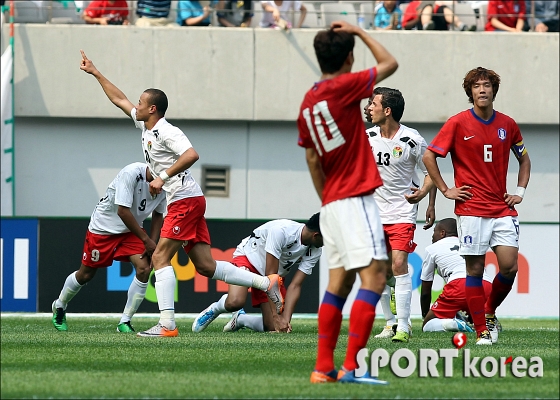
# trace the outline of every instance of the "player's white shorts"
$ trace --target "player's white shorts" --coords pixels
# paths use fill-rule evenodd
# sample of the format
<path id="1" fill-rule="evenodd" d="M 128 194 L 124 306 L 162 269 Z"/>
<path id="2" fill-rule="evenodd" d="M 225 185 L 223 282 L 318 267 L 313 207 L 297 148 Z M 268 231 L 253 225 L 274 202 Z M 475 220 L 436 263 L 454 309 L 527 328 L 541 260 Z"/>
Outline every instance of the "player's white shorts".
<path id="1" fill-rule="evenodd" d="M 459 255 L 484 255 L 491 248 L 495 246 L 508 246 L 518 248 L 519 232 L 519 223 L 516 217 L 507 216 L 498 218 L 487 218 L 471 216 L 458 216 L 457 221 L 460 244 Z"/>
<path id="2" fill-rule="evenodd" d="M 372 194 L 367 196 L 347 198 L 329 203 L 321 208 L 320 219 L 321 232 L 323 237 L 325 250 L 328 258 L 329 269 L 344 267 L 347 270 L 369 266 L 372 260 L 388 260 L 385 239 L 378 208 Z"/>

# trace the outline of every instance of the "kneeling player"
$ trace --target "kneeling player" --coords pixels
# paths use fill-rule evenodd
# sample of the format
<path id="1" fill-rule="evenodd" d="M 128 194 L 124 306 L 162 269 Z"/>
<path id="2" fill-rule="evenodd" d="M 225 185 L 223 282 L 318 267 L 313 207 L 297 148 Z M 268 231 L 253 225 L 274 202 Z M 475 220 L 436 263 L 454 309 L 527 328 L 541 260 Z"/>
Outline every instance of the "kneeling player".
<path id="1" fill-rule="evenodd" d="M 277 273 L 282 277 L 286 276 L 293 268 L 298 268 L 287 290 L 282 284 L 281 291 L 285 298 L 285 307 L 283 312 L 280 316 L 275 311 L 274 306 L 265 293 L 257 289 L 253 288 L 251 292 L 253 307 L 261 307 L 262 316 L 252 316 L 246 315 L 242 308 L 245 304 L 249 288 L 235 285 L 229 285 L 228 294 L 224 294 L 220 300 L 212 304 L 198 315 L 192 326 L 192 332 L 201 332 L 219 315 L 226 312 L 235 312 L 232 318 L 224 327 L 224 332 L 236 331 L 244 327 L 257 331 L 267 331 L 290 332 L 291 328 L 290 321 L 301 291 L 301 285 L 305 278 L 312 273 L 312 269 L 318 261 L 322 252 L 323 240 L 319 226 L 319 213 L 316 213 L 304 224 L 284 219 L 270 221 L 256 228 L 251 235 L 242 240 L 235 251 L 231 263 L 239 267 L 264 276 L 273 273 Z"/>
<path id="2" fill-rule="evenodd" d="M 422 282 L 420 299 L 423 318 L 423 332 L 448 331 L 475 332 L 465 320 L 455 317 L 458 312 L 468 310 L 465 292 L 466 266 L 464 258 L 459 255 L 459 242 L 456 221 L 452 217 L 440 221 L 436 224 L 432 238 L 432 244 L 427 247 L 422 267 L 421 278 Z M 431 292 L 435 269 L 444 280 L 445 284 L 443 291 L 430 308 Z M 491 279 L 485 273 L 483 283 L 484 289 L 488 297 L 492 287 Z"/>

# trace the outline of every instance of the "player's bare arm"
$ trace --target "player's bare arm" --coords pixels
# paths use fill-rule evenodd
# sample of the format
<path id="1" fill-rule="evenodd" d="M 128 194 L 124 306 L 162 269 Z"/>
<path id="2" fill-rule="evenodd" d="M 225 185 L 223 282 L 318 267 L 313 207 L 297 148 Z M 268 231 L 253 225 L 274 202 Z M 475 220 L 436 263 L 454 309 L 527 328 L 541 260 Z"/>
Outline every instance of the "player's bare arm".
<path id="1" fill-rule="evenodd" d="M 333 21 L 331 25 L 331 29 L 336 32 L 344 32 L 352 34 L 359 37 L 369 49 L 377 62 L 376 71 L 377 69 L 376 83 L 380 82 L 394 73 L 398 69 L 398 64 L 395 58 L 378 42 L 365 31 L 357 26 L 344 21 Z"/>
<path id="2" fill-rule="evenodd" d="M 435 208 L 435 204 L 437 192 L 437 189 L 434 184 L 429 193 L 429 202 L 428 206 L 426 210 L 426 222 L 423 227 L 424 231 L 432 227 L 435 222 L 436 218 Z"/>
<path id="3" fill-rule="evenodd" d="M 276 332 L 287 332 L 288 328 L 288 324 L 281 316 L 276 313 L 276 307 L 273 302 L 269 298 L 268 304 L 272 313 L 274 326 Z M 267 252 L 266 254 L 265 275 L 268 275 L 278 273 L 279 267 L 279 259 L 273 255 Z"/>
<path id="4" fill-rule="evenodd" d="M 146 250 L 142 256 L 147 255 L 151 255 L 156 248 L 156 244 L 154 240 L 142 229 L 132 214 L 130 208 L 119 205 L 118 208 L 117 213 L 120 218 L 129 230 L 143 242 Z"/>
<path id="5" fill-rule="evenodd" d="M 412 204 L 416 204 L 420 202 L 424 197 L 430 193 L 430 191 L 434 185 L 429 175 L 427 175 L 424 180 L 422 188 L 411 187 L 412 194 L 408 195 L 404 195 L 407 201 Z"/>
<path id="6" fill-rule="evenodd" d="M 432 290 L 433 281 L 426 281 L 422 280 L 421 289 L 420 300 L 422 317 L 424 318 L 430 309 Z"/>
<path id="7" fill-rule="evenodd" d="M 517 187 L 520 188 L 524 188 L 520 191 L 524 192 L 528 184 L 530 177 L 531 162 L 528 153 L 526 153 L 518 159 L 519 165 L 518 180 Z M 522 202 L 523 198 L 523 194 L 520 195 L 516 194 L 511 194 L 505 193 L 504 198 L 505 202 L 511 207 Z M 516 192 L 521 189 L 517 189 Z"/>
<path id="8" fill-rule="evenodd" d="M 283 313 L 280 317 L 286 321 L 288 325 L 288 333 L 292 330 L 291 327 L 290 322 L 297 303 L 300 297 L 301 293 L 301 288 L 304 281 L 307 276 L 305 273 L 298 269 L 295 273 L 290 284 L 287 289 L 285 300 L 285 307 Z"/>
<path id="9" fill-rule="evenodd" d="M 472 187 L 465 185 L 458 188 L 455 187 L 449 188 L 443 179 L 436 160 L 437 154 L 428 149 L 427 149 L 423 157 L 423 161 L 431 179 L 436 187 L 439 189 L 446 198 L 454 200 L 466 201 L 472 198 L 472 193 L 469 191 Z"/>
<path id="10" fill-rule="evenodd" d="M 193 147 L 191 147 L 184 152 L 171 167 L 164 171 L 170 179 L 172 177 L 179 173 L 184 171 L 192 166 L 199 159 L 199 155 Z M 159 175 L 150 184 L 150 194 L 155 195 L 161 193 L 163 187 L 165 182 Z"/>
<path id="11" fill-rule="evenodd" d="M 163 214 L 158 212 L 154 210 L 152 213 L 152 220 L 151 224 L 150 237 L 154 243 L 158 244 L 157 243 L 159 239 L 162 226 L 163 226 Z M 148 251 L 148 248 L 146 248 L 145 255 L 152 257 L 151 256 L 154 250 Z"/>
<path id="12" fill-rule="evenodd" d="M 325 182 L 325 175 L 323 170 L 321 164 L 319 156 L 314 148 L 306 148 L 306 159 L 313 183 L 316 190 L 320 199 L 322 200 L 322 195 Z"/>
<path id="13" fill-rule="evenodd" d="M 119 89 L 100 73 L 94 65 L 92 61 L 88 59 L 83 50 L 80 50 L 82 57 L 80 68 L 83 71 L 94 76 L 98 81 L 110 101 L 123 111 L 127 116 L 131 117 L 131 110 L 135 107 L 128 99 L 120 89 Z"/>

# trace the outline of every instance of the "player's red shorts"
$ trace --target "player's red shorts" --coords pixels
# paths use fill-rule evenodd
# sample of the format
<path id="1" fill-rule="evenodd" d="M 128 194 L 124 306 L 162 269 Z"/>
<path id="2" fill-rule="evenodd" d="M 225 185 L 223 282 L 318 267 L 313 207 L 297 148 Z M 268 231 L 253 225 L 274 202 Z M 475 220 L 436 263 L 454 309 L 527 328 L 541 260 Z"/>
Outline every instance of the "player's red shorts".
<path id="1" fill-rule="evenodd" d="M 387 244 L 387 251 L 396 250 L 400 250 L 409 253 L 413 252 L 417 245 L 413 240 L 414 238 L 414 232 L 416 228 L 416 224 L 406 223 L 399 223 L 395 224 L 384 224 L 383 227 Z"/>
<path id="2" fill-rule="evenodd" d="M 88 267 L 97 268 L 102 268 L 112 266 L 113 260 L 124 261 L 129 261 L 129 257 L 133 255 L 141 254 L 145 251 L 145 247 L 142 241 L 135 235 L 131 232 L 121 234 L 107 235 L 101 235 L 93 233 L 87 230 L 86 237 L 83 249 L 82 263 Z"/>
<path id="3" fill-rule="evenodd" d="M 457 312 L 462 310 L 465 311 L 469 311 L 465 293 L 465 278 L 460 278 L 451 281 L 445 285 L 443 291 L 432 305 L 431 309 L 437 318 L 443 319 L 450 318 L 454 318 Z M 492 284 L 484 279 L 483 283 L 486 299 L 490 295 Z"/>
<path id="4" fill-rule="evenodd" d="M 242 268 L 256 274 L 261 275 L 261 274 L 250 262 L 246 256 L 235 256 L 230 262 L 235 265 L 239 268 Z M 258 308 L 259 308 L 261 304 L 268 303 L 268 297 L 265 292 L 255 288 L 251 288 L 251 292 L 252 306 Z M 283 283 L 280 288 L 282 294 L 285 299 L 286 293 L 286 289 Z"/>
<path id="5" fill-rule="evenodd" d="M 206 202 L 204 196 L 188 198 L 175 201 L 166 207 L 168 212 L 165 218 L 161 231 L 160 237 L 184 241 L 189 241 L 183 248 L 187 254 L 195 244 L 200 242 L 210 244 L 210 237 L 207 225 L 204 216 L 206 208 Z"/>

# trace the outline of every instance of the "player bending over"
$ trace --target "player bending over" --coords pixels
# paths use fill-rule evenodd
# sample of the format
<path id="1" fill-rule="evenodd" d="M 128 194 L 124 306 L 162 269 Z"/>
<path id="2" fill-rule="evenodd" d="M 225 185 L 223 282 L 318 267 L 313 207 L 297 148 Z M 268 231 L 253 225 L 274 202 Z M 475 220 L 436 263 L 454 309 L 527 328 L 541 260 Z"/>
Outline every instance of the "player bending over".
<path id="1" fill-rule="evenodd" d="M 322 253 L 323 240 L 319 226 L 319 213 L 315 213 L 305 224 L 285 219 L 273 220 L 258 227 L 238 245 L 233 255 L 232 264 L 239 267 L 264 276 L 272 273 L 277 273 L 283 278 L 293 270 L 296 270 L 287 292 L 283 284 L 280 289 L 285 296 L 285 306 L 284 311 L 280 316 L 274 312 L 273 304 L 268 300 L 265 293 L 257 289 L 251 289 L 252 307 L 260 307 L 262 316 L 252 316 L 245 314 L 243 309 L 249 288 L 235 285 L 229 285 L 228 294 L 224 294 L 219 301 L 212 304 L 198 315 L 192 326 L 193 332 L 201 332 L 216 318 L 221 314 L 227 312 L 235 312 L 232 318 L 223 328 L 224 332 L 236 331 L 244 327 L 260 332 L 267 331 L 288 332 L 292 330 L 290 322 L 301 292 L 301 286 L 306 277 L 311 274 Z"/>

